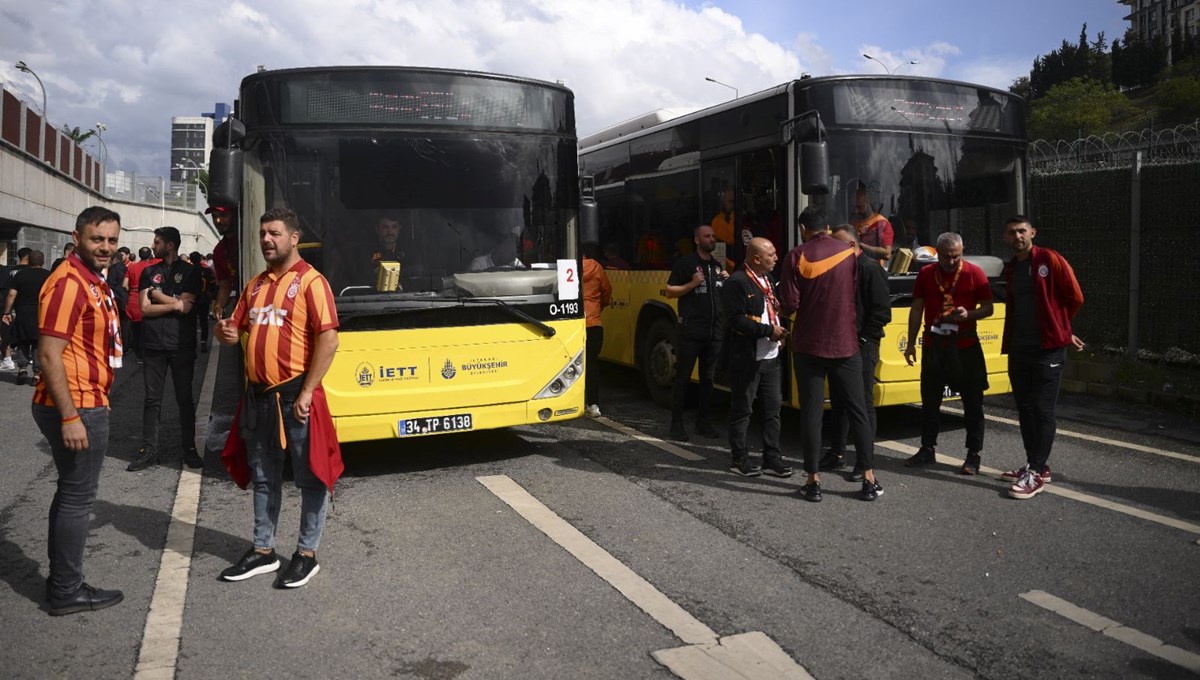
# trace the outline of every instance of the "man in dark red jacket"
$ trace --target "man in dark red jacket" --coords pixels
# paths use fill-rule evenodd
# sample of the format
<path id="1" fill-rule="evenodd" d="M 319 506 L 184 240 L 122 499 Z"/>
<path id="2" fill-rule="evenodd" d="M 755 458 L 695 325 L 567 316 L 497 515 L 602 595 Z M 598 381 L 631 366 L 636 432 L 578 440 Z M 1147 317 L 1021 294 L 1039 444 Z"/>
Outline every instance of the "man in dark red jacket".
<path id="1" fill-rule="evenodd" d="M 864 476 L 860 498 L 873 502 L 883 492 L 873 473 L 873 439 L 866 410 L 856 311 L 858 265 L 855 248 L 828 235 L 824 218 L 811 208 L 806 208 L 798 218 L 804 243 L 792 250 L 783 269 L 779 297 L 784 315 L 795 312 L 790 344 L 797 384 L 803 428 L 802 443 L 806 481 L 799 493 L 810 502 L 820 502 L 819 464 L 825 381 L 828 376 L 832 401 L 842 407 L 849 418 L 855 447 Z"/>
<path id="2" fill-rule="evenodd" d="M 1027 463 L 1021 468 L 1003 473 L 1004 478 L 1014 480 L 1009 492 L 1013 498 L 1028 499 L 1039 493 L 1050 480 L 1050 469 L 1047 462 L 1056 432 L 1055 412 L 1067 345 L 1081 351 L 1085 344 L 1072 333 L 1071 320 L 1083 304 L 1082 292 L 1072 269 L 1065 259 L 1055 251 L 1032 245 L 1037 232 L 1027 217 L 1018 215 L 1006 221 L 1004 239 L 1015 252 L 1004 271 L 1007 290 L 1007 306 L 1001 351 L 1008 354 L 1010 380 L 1017 407 Z"/>

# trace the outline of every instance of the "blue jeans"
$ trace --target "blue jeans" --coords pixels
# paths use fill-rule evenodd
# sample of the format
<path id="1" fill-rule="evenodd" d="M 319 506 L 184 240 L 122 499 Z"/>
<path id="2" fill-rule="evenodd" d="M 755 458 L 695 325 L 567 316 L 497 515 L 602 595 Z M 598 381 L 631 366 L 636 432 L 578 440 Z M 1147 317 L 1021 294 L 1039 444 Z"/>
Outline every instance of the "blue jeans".
<path id="1" fill-rule="evenodd" d="M 239 424 L 239 432 L 246 446 L 249 466 L 252 472 L 255 517 L 254 546 L 261 549 L 273 549 L 282 496 L 284 456 L 271 423 L 279 420 L 274 394 L 243 400 L 243 412 Z M 298 546 L 299 550 L 316 552 L 326 520 L 328 492 L 323 483 L 313 475 L 309 465 L 309 428 L 307 423 L 300 424 L 293 415 L 291 400 L 281 398 L 279 405 L 282 410 L 287 442 L 287 452 L 291 457 L 295 485 L 302 491 L 302 513 Z"/>
<path id="2" fill-rule="evenodd" d="M 108 444 L 109 434 L 109 412 L 107 407 L 79 409 L 80 416 L 87 433 L 89 446 L 86 450 L 75 452 L 67 449 L 62 441 L 61 414 L 57 409 L 34 403 L 32 407 L 32 415 L 37 425 L 49 443 L 58 474 L 57 486 L 49 512 L 48 552 L 51 596 L 61 598 L 72 595 L 83 583 L 83 559 L 86 540 L 89 532 L 91 509 L 97 494 L 99 479 Z"/>

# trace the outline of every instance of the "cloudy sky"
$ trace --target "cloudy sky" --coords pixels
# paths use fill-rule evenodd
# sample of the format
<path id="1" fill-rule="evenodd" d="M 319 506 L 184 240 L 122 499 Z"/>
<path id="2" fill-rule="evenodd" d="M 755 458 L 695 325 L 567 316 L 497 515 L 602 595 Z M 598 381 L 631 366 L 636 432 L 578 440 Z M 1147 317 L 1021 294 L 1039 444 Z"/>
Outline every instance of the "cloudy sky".
<path id="1" fill-rule="evenodd" d="M 1085 21 L 1092 37 L 1104 30 L 1109 41 L 1124 34 L 1126 7 L 1115 0 L 1009 0 L 1005 2 L 909 0 L 855 0 L 845 3 L 810 0 L 724 0 L 671 2 L 659 0 L 213 0 L 191 4 L 151 0 L 0 0 L 0 82 L 40 110 L 42 94 L 33 78 L 14 68 L 23 59 L 45 83 L 51 122 L 87 128 L 103 121 L 110 168 L 163 175 L 168 171 L 170 117 L 212 111 L 214 102 L 233 102 L 240 79 L 261 64 L 269 68 L 340 65 L 414 65 L 474 69 L 564 82 L 575 91 L 580 135 L 654 109 L 705 107 L 727 99 L 733 91 L 704 80 L 708 76 L 749 94 L 802 74 L 879 73 L 884 66 L 862 58 L 865 51 L 901 73 L 928 75 L 1004 87 L 1028 71 L 1034 57 L 1056 48 L 1065 37 L 1075 41 Z"/>

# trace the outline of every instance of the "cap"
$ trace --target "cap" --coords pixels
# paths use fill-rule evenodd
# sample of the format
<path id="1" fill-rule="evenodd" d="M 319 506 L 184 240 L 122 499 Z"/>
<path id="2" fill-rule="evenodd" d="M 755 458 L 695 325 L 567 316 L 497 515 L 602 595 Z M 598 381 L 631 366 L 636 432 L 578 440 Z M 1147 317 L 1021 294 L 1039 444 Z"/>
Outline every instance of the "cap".
<path id="1" fill-rule="evenodd" d="M 205 210 L 205 214 L 210 214 L 215 212 L 220 213 L 228 212 L 232 210 L 230 206 L 222 204 L 212 205 Z"/>

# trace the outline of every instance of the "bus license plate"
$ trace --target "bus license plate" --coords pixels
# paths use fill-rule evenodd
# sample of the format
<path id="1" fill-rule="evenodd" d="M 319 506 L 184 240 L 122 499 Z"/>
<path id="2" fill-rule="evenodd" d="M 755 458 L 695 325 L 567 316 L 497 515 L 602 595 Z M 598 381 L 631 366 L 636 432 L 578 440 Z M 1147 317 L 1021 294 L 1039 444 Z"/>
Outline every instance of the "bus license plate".
<path id="1" fill-rule="evenodd" d="M 447 432 L 464 431 L 473 429 L 473 422 L 471 414 L 457 414 L 450 415 L 405 419 L 398 420 L 398 426 L 399 436 L 411 436 L 435 434 Z"/>

